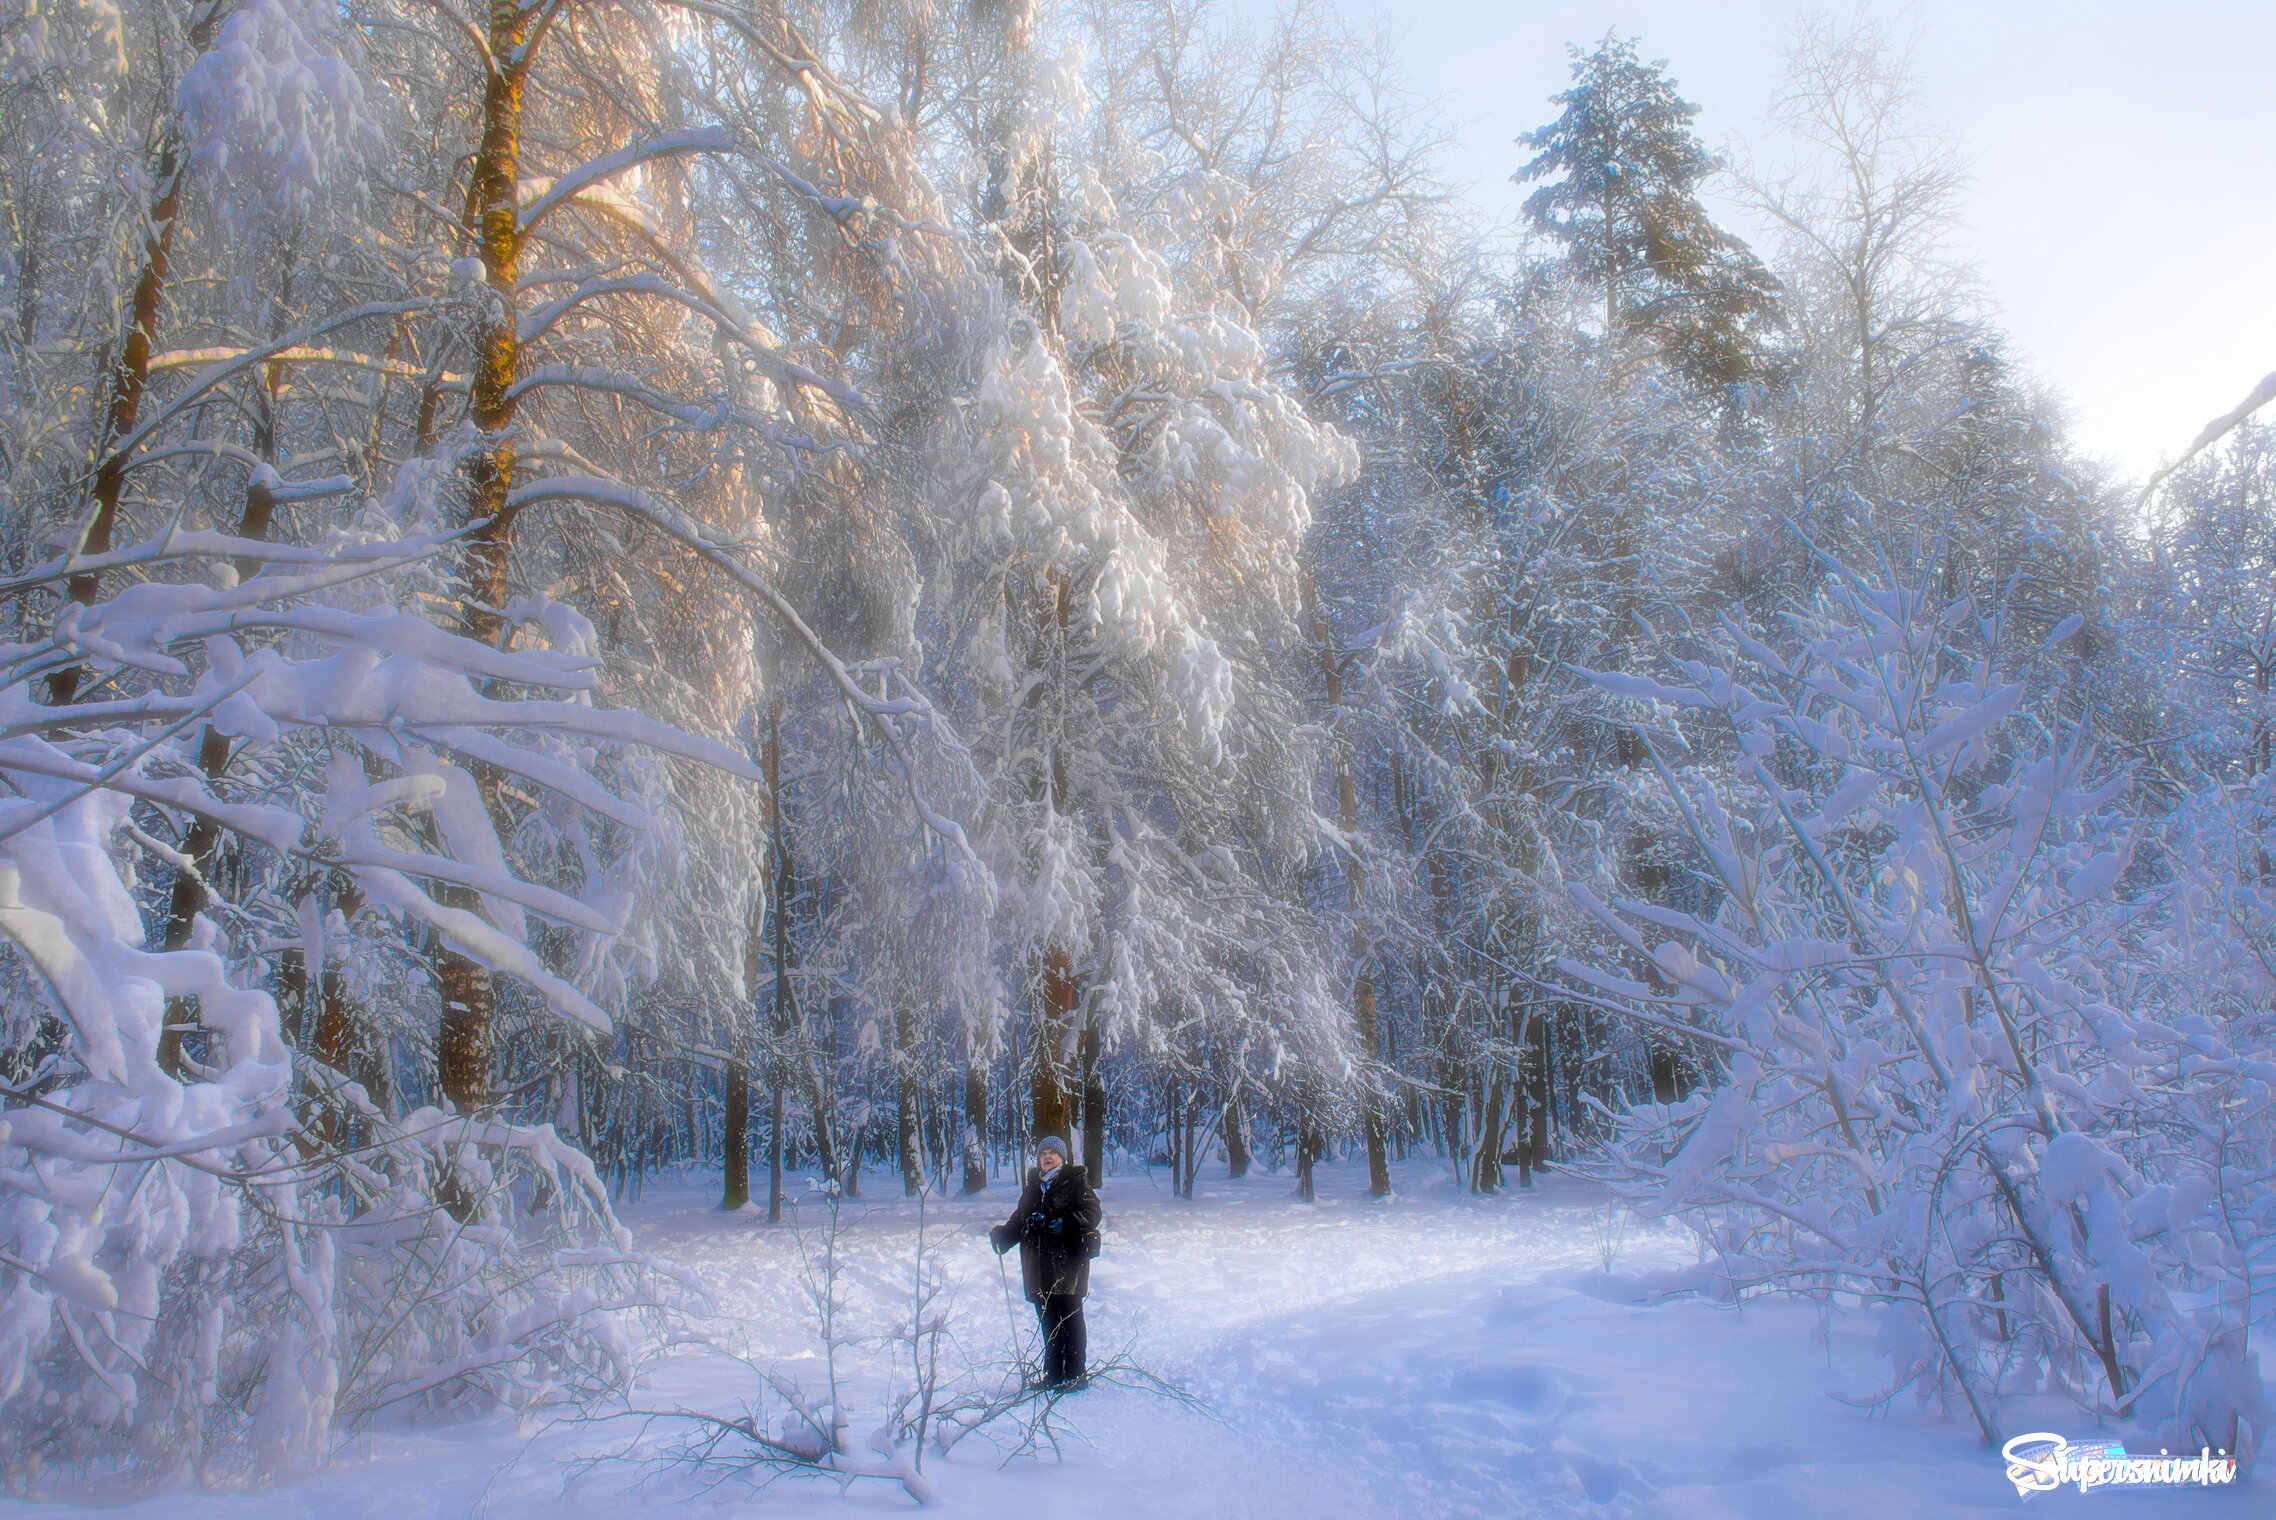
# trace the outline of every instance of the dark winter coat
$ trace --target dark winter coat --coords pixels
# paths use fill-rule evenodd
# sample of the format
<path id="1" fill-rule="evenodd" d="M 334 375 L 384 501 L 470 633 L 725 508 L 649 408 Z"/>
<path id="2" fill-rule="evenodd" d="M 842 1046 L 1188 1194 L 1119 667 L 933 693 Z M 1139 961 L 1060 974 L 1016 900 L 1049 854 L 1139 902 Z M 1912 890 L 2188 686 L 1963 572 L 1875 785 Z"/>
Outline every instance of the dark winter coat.
<path id="1" fill-rule="evenodd" d="M 1024 1294 L 1030 1302 L 1040 1302 L 1045 1295 L 1082 1295 L 1087 1293 L 1089 1262 L 1100 1254 L 1101 1205 L 1083 1167 L 1069 1163 L 1060 1167 L 1048 1188 L 1043 1187 L 1039 1170 L 1031 1167 L 1021 1194 L 1007 1222 L 992 1229 L 989 1237 L 1000 1255 L 1017 1243 L 1021 1251 Z"/>

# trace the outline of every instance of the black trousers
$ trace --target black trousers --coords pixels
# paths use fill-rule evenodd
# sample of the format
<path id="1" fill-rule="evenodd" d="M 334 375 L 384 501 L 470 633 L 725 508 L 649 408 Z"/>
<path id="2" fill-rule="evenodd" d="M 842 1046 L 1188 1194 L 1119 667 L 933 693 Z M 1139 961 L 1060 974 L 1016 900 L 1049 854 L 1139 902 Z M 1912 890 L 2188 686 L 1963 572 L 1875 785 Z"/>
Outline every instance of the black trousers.
<path id="1" fill-rule="evenodd" d="M 1057 1386 L 1079 1379 L 1084 1374 L 1087 1354 L 1087 1332 L 1081 1295 L 1047 1295 L 1038 1300 L 1037 1307 L 1044 1343 L 1044 1380 L 1047 1386 Z"/>

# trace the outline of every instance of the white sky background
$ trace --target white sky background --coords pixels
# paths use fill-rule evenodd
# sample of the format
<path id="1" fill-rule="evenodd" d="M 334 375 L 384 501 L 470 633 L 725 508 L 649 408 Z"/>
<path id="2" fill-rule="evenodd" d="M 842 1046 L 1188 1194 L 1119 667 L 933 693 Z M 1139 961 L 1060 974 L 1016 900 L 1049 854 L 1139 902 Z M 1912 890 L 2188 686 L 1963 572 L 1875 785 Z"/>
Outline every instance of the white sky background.
<path id="1" fill-rule="evenodd" d="M 1920 0 L 1869 9 L 1915 37 L 1922 121 L 1954 138 L 1973 172 L 1960 248 L 1973 255 L 2019 368 L 2068 404 L 2074 444 L 2137 477 L 2185 447 L 2206 421 L 2232 408 L 2276 362 L 2276 3 L 2265 0 Z M 1438 102 L 1459 136 L 1449 168 L 1491 219 L 1514 224 L 1524 192 L 1506 180 L 1530 155 L 1511 139 L 1555 116 L 1547 98 L 1569 84 L 1564 43 L 1590 45 L 1610 27 L 1640 38 L 1645 59 L 1665 58 L 1683 96 L 1702 107 L 1694 127 L 1712 149 L 1743 138 L 1766 170 L 1779 161 L 1764 121 L 1794 0 L 1632 0 L 1620 5 L 1566 0 L 1335 0 L 1355 26 L 1383 16 L 1410 89 Z M 1717 217 L 1768 255 L 1771 239 L 1717 197 Z"/>

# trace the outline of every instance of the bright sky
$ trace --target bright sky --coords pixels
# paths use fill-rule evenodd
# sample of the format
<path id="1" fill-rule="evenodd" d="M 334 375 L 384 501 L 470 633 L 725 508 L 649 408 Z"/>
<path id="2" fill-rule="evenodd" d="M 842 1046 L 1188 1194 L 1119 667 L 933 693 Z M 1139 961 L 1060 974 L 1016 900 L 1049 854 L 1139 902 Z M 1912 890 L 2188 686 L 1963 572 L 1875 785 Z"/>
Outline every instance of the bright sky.
<path id="1" fill-rule="evenodd" d="M 1923 0 L 1869 8 L 1915 36 L 1923 118 L 1956 139 L 1972 170 L 1967 239 L 2019 362 L 2070 407 L 2073 441 L 2137 477 L 2185 447 L 2206 421 L 2234 407 L 2276 361 L 2276 3 L 2254 0 Z M 1764 121 L 1794 0 L 1626 0 L 1425 0 L 1421 5 L 1338 0 L 1352 21 L 1387 13 L 1409 84 L 1463 126 L 1452 168 L 1490 213 L 1513 220 L 1523 193 L 1506 179 L 1528 156 L 1511 139 L 1555 115 L 1547 98 L 1568 85 L 1564 42 L 1594 43 L 1610 26 L 1639 38 L 1646 59 L 1664 58 L 1683 95 L 1703 108 L 1694 125 L 1711 148 L 1746 138 L 1766 165 L 1776 162 Z M 1725 223 L 1767 250 L 1769 240 L 1733 213 Z"/>

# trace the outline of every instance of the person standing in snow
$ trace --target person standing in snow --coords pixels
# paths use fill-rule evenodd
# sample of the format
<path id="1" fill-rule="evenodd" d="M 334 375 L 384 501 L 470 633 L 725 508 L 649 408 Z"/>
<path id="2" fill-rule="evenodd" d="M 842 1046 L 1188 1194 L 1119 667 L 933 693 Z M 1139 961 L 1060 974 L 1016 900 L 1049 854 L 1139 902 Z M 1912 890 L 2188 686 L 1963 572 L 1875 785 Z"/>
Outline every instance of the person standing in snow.
<path id="1" fill-rule="evenodd" d="M 1087 1332 L 1083 1311 L 1090 1263 L 1100 1252 L 1101 1205 L 1083 1167 L 1067 1163 L 1067 1142 L 1055 1135 L 1045 1135 L 1036 1144 L 1037 1166 L 1031 1169 L 1010 1218 L 990 1231 L 990 1240 L 999 1256 L 1019 1245 L 1025 1297 L 1036 1306 L 1044 1339 L 1044 1388 L 1066 1387 L 1080 1381 L 1086 1368 Z"/>

